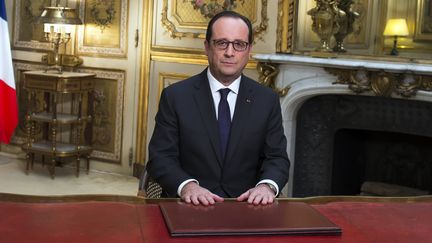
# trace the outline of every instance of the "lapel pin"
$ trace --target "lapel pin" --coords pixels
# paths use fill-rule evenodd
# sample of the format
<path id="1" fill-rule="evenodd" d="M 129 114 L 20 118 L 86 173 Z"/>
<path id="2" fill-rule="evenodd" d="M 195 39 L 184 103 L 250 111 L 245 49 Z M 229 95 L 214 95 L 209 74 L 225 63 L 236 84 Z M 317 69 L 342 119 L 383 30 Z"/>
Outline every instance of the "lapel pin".
<path id="1" fill-rule="evenodd" d="M 247 98 L 246 101 L 247 103 L 251 103 L 251 100 Z"/>

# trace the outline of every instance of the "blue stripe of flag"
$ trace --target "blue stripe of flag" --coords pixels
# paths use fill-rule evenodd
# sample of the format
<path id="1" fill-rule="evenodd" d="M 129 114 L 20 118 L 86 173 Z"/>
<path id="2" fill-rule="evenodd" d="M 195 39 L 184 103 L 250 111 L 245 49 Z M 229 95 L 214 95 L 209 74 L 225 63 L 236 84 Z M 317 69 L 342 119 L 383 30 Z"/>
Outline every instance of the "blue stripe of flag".
<path id="1" fill-rule="evenodd" d="M 5 0 L 0 0 L 0 18 L 5 19 L 3 20 L 7 21 L 6 8 L 5 4 Z"/>

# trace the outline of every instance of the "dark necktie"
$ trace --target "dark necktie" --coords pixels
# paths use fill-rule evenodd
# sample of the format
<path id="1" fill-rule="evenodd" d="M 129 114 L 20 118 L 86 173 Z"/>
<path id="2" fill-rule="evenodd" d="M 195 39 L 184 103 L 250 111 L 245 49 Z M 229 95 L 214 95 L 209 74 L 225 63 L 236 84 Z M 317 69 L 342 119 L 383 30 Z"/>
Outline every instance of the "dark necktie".
<path id="1" fill-rule="evenodd" d="M 231 121 L 230 110 L 229 105 L 227 100 L 227 96 L 230 91 L 229 87 L 224 89 L 220 89 L 219 91 L 221 95 L 221 98 L 218 107 L 218 120 L 220 139 L 221 150 L 222 154 L 222 158 L 224 158 L 227 147 L 230 131 Z"/>

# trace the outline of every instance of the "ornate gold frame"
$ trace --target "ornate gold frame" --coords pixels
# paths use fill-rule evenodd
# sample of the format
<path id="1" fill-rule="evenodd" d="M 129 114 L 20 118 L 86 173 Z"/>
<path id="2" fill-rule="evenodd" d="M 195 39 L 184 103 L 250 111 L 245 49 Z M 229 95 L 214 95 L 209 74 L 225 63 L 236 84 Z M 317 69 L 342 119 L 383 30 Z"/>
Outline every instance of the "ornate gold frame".
<path id="1" fill-rule="evenodd" d="M 179 73 L 164 72 L 160 72 L 159 74 L 158 81 L 158 92 L 157 99 L 159 102 L 161 91 L 162 93 L 163 88 L 164 88 L 178 81 L 184 80 L 185 79 L 191 76 L 191 75 Z M 169 82 L 170 78 L 171 80 L 175 80 L 175 82 Z"/>
<path id="2" fill-rule="evenodd" d="M 146 157 L 146 146 L 147 130 L 148 108 L 149 84 L 151 57 L 151 42 L 152 38 L 151 34 L 145 33 L 143 30 L 141 34 L 142 45 L 140 74 L 139 79 L 138 111 L 136 140 L 136 144 L 135 163 L 140 165 L 144 165 Z M 149 0 L 147 1 L 143 1 L 142 29 L 152 30 L 153 24 L 153 20 L 154 0 Z"/>
<path id="3" fill-rule="evenodd" d="M 277 23 L 278 21 L 277 30 L 276 51 L 283 53 L 289 53 L 293 52 L 294 48 L 295 19 L 297 8 L 297 0 L 278 0 L 278 18 Z"/>
<path id="4" fill-rule="evenodd" d="M 111 138 L 114 142 L 114 149 L 110 151 L 104 150 L 104 151 L 96 149 L 98 148 L 94 146 L 94 150 L 91 154 L 92 157 L 100 159 L 107 161 L 111 161 L 117 163 L 121 162 L 122 143 L 123 125 L 124 96 L 124 87 L 126 76 L 125 72 L 121 70 L 108 69 L 86 68 L 80 68 L 76 70 L 79 72 L 93 73 L 96 74 L 96 79 L 108 80 L 112 80 L 116 85 L 116 89 L 117 95 L 115 98 L 115 110 L 113 111 L 113 115 L 109 116 L 108 120 L 115 119 L 115 126 L 113 131 L 104 130 L 111 133 Z M 95 132 L 95 123 L 93 126 L 94 134 Z M 99 118 L 95 115 L 95 120 Z M 112 107 L 106 107 L 109 109 Z"/>
<path id="5" fill-rule="evenodd" d="M 184 37 L 205 39 L 205 32 L 186 32 L 188 31 L 183 32 L 178 30 L 179 26 L 169 20 L 168 15 L 169 10 L 168 5 L 168 0 L 163 0 L 162 15 L 161 22 L 163 27 L 170 33 L 170 37 L 174 39 L 179 37 L 179 39 Z M 261 0 L 261 22 L 254 27 L 254 34 L 256 39 L 261 39 L 263 34 L 267 29 L 268 22 L 267 11 L 267 4 L 268 0 Z M 186 26 L 189 28 L 197 29 L 197 26 L 193 25 L 194 26 Z M 205 30 L 205 26 L 199 28 Z"/>
<path id="6" fill-rule="evenodd" d="M 32 1 L 28 0 L 15 0 L 14 3 L 14 22 L 12 42 L 14 49 L 27 49 L 43 51 L 52 49 L 50 43 L 36 40 L 22 40 L 20 34 L 23 30 L 27 33 L 31 33 L 31 38 L 35 37 L 32 31 L 40 29 L 39 38 L 37 39 L 43 40 L 43 24 L 35 24 L 35 26 L 23 23 L 26 21 L 30 23 L 34 21 L 35 17 L 31 11 L 34 4 L 38 4 L 44 5 L 44 2 L 52 2 L 52 0 L 36 0 Z M 26 8 L 29 8 L 28 12 L 29 16 L 21 12 L 22 8 Z M 25 4 L 30 6 L 23 7 Z"/>
<path id="7" fill-rule="evenodd" d="M 171 0 L 172 4 L 172 16 L 178 23 L 177 27 L 181 28 L 192 29 L 196 29 L 205 30 L 207 26 L 207 19 L 218 11 L 213 8 L 207 6 L 210 4 L 215 4 L 221 7 L 229 7 L 227 6 L 222 6 L 226 3 L 231 4 L 237 4 L 237 8 L 234 9 L 237 11 L 243 11 L 240 9 L 247 9 L 251 6 L 256 6 L 258 0 L 247 0 L 249 1 L 241 0 L 227 1 L 217 0 L 219 1 L 212 0 L 205 5 L 198 9 L 197 5 L 194 6 L 192 0 Z M 248 13 L 248 17 L 252 22 L 256 22 L 256 12 L 255 11 Z M 200 15 L 202 22 L 198 22 L 195 15 L 193 14 Z M 189 18 L 189 21 L 185 20 L 184 17 Z M 245 8 L 244 3 L 248 3 Z M 196 11 L 192 13 L 189 11 Z M 187 12 L 188 14 L 184 13 Z M 202 2 L 205 3 L 205 1 Z"/>
<path id="8" fill-rule="evenodd" d="M 115 13 L 115 17 L 120 18 L 119 25 L 114 27 L 111 34 L 117 36 L 119 40 L 118 45 L 114 46 L 110 45 L 108 42 L 103 44 L 103 45 L 95 43 L 88 43 L 87 46 L 84 42 L 86 32 L 87 33 L 86 29 L 89 28 L 88 24 L 79 27 L 79 30 L 77 34 L 75 55 L 91 56 L 114 57 L 118 57 L 122 58 L 127 56 L 127 47 L 128 13 L 128 9 L 129 1 L 125 0 L 120 0 L 120 13 Z M 79 14 L 83 20 L 85 19 L 87 2 L 88 3 L 96 0 L 82 0 L 79 9 Z M 98 35 L 103 35 L 103 33 L 95 33 L 89 38 L 98 39 Z M 110 30 L 105 27 L 104 28 L 100 27 L 102 32 Z"/>

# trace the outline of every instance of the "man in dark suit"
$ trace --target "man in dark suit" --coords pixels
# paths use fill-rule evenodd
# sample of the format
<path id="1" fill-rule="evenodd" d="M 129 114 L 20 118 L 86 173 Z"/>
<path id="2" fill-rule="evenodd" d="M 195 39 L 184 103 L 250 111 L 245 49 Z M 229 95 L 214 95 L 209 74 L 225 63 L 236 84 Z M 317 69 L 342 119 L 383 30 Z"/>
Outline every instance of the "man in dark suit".
<path id="1" fill-rule="evenodd" d="M 164 197 L 174 197 L 179 196 L 187 203 L 208 205 L 223 201 L 223 197 L 236 197 L 238 201 L 247 201 L 254 204 L 265 204 L 272 203 L 288 180 L 289 166 L 290 165 L 286 151 L 286 139 L 283 132 L 281 111 L 278 95 L 269 88 L 265 87 L 243 75 L 242 71 L 247 64 L 253 40 L 251 22 L 245 17 L 233 11 L 224 11 L 214 16 L 209 22 L 206 35 L 205 50 L 208 57 L 209 67 L 199 74 L 165 88 L 162 93 L 158 112 L 156 116 L 156 125 L 149 146 L 149 161 L 146 167 L 152 178 L 162 186 Z"/>

